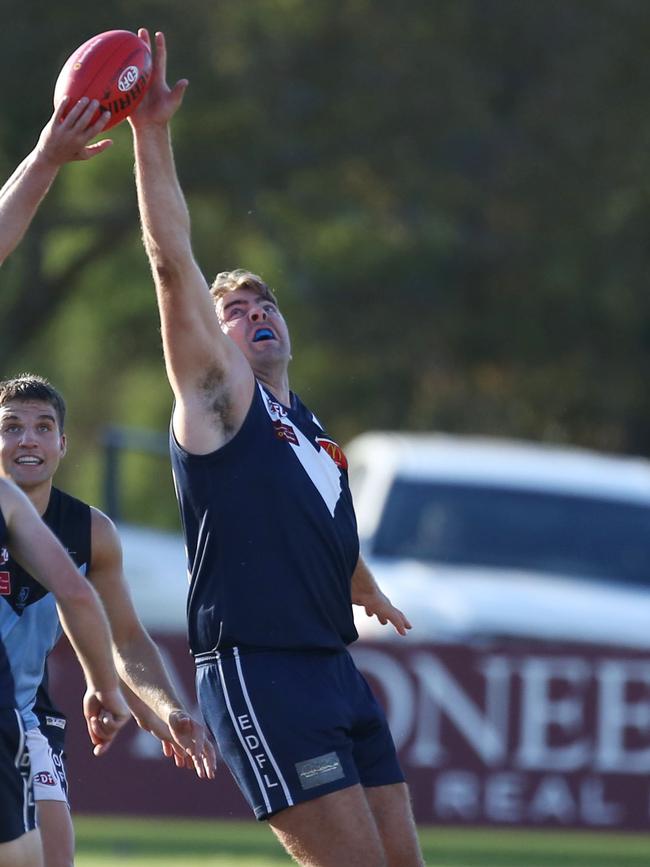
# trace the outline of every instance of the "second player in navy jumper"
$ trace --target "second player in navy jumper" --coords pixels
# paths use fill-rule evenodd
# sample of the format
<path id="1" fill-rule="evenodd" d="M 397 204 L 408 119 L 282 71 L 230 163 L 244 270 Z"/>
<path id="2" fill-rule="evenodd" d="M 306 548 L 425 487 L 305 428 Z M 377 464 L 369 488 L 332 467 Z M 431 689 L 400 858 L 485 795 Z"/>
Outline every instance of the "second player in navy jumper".
<path id="1" fill-rule="evenodd" d="M 144 240 L 156 284 L 167 373 L 175 397 L 171 433 L 172 464 L 188 551 L 191 583 L 188 604 L 190 642 L 197 662 L 197 685 L 201 707 L 232 772 L 258 818 L 266 818 L 285 848 L 299 863 L 313 867 L 417 867 L 423 865 L 407 791 L 384 716 L 345 648 L 356 637 L 350 605 L 355 601 L 404 634 L 409 622 L 386 598 L 359 557 L 358 538 L 342 452 L 289 387 L 290 338 L 274 294 L 258 276 L 240 270 L 219 274 L 210 291 L 192 253 L 187 207 L 175 171 L 168 124 L 181 102 L 187 81 L 167 87 L 165 42 L 157 33 L 152 85 L 139 110 L 132 116 L 138 193 Z"/>

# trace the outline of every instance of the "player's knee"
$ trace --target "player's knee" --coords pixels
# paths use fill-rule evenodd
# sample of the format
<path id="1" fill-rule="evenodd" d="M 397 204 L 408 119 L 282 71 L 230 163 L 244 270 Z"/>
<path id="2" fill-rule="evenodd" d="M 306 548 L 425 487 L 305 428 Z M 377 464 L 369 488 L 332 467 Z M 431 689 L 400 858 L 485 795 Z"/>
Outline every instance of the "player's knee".
<path id="1" fill-rule="evenodd" d="M 33 830 L 12 841 L 0 844 L 0 867 L 43 867 L 42 846 L 38 830 Z"/>

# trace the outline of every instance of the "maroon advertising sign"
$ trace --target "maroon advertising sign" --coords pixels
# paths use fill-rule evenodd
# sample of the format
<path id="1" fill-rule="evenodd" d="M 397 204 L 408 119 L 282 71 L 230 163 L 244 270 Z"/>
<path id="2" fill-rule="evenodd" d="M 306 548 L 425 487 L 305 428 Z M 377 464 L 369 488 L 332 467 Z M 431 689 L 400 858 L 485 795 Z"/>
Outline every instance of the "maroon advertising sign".
<path id="1" fill-rule="evenodd" d="M 481 824 L 647 830 L 650 819 L 650 656 L 612 648 L 510 644 L 485 646 L 414 644 L 407 639 L 402 642 L 379 643 L 357 642 L 351 653 L 384 705 L 412 793 L 416 818 L 419 823 Z M 215 782 L 198 781 L 191 772 L 178 770 L 161 753 L 157 741 L 131 723 L 104 758 L 93 758 L 80 710 L 83 678 L 68 646 L 64 643 L 51 658 L 52 693 L 69 715 L 68 752 L 72 807 L 81 812 L 247 817 L 250 813 L 222 762 Z M 154 636 L 189 708 L 195 709 L 194 670 L 183 636 L 158 634 Z"/>

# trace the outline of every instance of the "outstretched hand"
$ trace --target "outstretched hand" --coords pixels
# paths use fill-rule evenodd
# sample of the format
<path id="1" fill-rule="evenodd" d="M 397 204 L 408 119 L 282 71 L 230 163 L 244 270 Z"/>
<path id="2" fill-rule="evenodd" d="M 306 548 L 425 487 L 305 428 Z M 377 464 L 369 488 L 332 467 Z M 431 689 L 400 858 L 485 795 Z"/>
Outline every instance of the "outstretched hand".
<path id="1" fill-rule="evenodd" d="M 385 625 L 390 622 L 401 636 L 405 636 L 412 627 L 404 613 L 394 606 L 389 599 L 376 585 L 375 586 L 366 590 L 353 593 L 352 602 L 365 608 L 366 614 L 370 617 L 375 616 L 381 624 Z"/>
<path id="2" fill-rule="evenodd" d="M 96 99 L 90 100 L 83 96 L 70 110 L 67 115 L 63 116 L 69 104 L 69 96 L 64 96 L 57 106 L 52 116 L 40 135 L 37 148 L 40 157 L 58 169 L 63 163 L 79 160 L 88 160 L 106 150 L 112 143 L 112 139 L 103 139 L 92 144 L 87 144 L 102 131 L 111 116 L 109 111 L 100 112 L 96 121 L 91 122 L 99 107 L 99 103 Z"/>
<path id="3" fill-rule="evenodd" d="M 133 128 L 137 129 L 147 125 L 164 125 L 169 121 L 181 105 L 185 91 L 189 83 L 187 79 L 180 79 L 171 89 L 166 81 L 167 69 L 167 54 L 165 38 L 163 32 L 156 32 L 155 37 L 155 51 L 152 47 L 148 31 L 141 27 L 138 31 L 138 36 L 147 44 L 152 51 L 153 57 L 152 80 L 147 92 L 136 110 L 128 119 Z"/>

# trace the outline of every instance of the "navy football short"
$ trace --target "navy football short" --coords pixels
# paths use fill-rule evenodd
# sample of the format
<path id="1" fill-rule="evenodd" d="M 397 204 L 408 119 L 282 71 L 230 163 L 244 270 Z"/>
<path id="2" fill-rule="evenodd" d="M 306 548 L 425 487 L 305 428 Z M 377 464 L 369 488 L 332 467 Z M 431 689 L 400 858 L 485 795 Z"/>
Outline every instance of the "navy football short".
<path id="1" fill-rule="evenodd" d="M 197 655 L 197 693 L 203 714 L 224 759 L 257 818 L 262 820 L 285 808 L 359 783 L 365 787 L 385 785 L 404 781 L 385 716 L 364 678 L 356 668 L 348 652 L 300 652 L 268 651 L 240 653 L 235 650 Z"/>
<path id="2" fill-rule="evenodd" d="M 31 789 L 29 754 L 26 745 L 23 727 L 19 714 L 15 709 L 1 709 L 0 714 L 0 803 L 3 807 L 0 811 L 0 843 L 8 842 L 18 838 L 35 827 L 35 812 Z"/>

